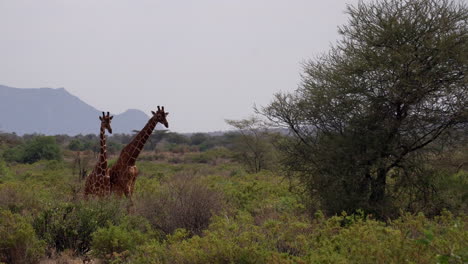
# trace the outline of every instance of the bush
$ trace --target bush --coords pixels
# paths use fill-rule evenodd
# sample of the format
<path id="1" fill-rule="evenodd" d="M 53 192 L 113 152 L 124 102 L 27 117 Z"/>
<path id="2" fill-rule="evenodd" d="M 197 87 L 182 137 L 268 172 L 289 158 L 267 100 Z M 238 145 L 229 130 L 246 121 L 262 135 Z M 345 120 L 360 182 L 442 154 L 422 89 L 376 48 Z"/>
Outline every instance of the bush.
<path id="1" fill-rule="evenodd" d="M 193 234 L 200 234 L 202 230 L 208 226 L 210 221 L 211 216 L 215 214 L 221 210 L 223 200 L 221 194 L 208 188 L 197 181 L 191 175 L 179 174 L 160 186 L 160 191 L 156 193 L 143 193 L 136 201 L 136 209 L 138 213 L 145 217 L 151 222 L 153 226 L 161 230 L 167 234 L 171 233 L 178 228 L 183 228 L 188 230 Z"/>
<path id="2" fill-rule="evenodd" d="M 305 208 L 300 191 L 299 187 L 295 187 L 298 189 L 294 194 L 290 189 L 293 183 L 285 181 L 284 178 L 277 176 L 266 170 L 256 174 L 248 174 L 241 170 L 232 170 L 228 177 L 212 176 L 206 178 L 207 185 L 223 193 L 226 200 L 231 206 L 239 210 L 246 211 L 261 218 L 274 218 L 274 215 L 286 214 L 289 215 L 299 215 L 305 213 Z"/>
<path id="3" fill-rule="evenodd" d="M 0 156 L 0 183 L 4 181 L 6 179 L 11 175 L 10 171 L 6 164 Z"/>
<path id="4" fill-rule="evenodd" d="M 5 209 L 9 210 L 14 213 L 18 213 L 22 214 L 27 211 L 31 212 L 32 211 L 40 210 L 43 206 L 40 201 L 38 197 L 37 192 L 34 188 L 35 186 L 24 186 L 18 183 L 12 183 L 8 182 L 0 185 L 0 209 Z"/>
<path id="5" fill-rule="evenodd" d="M 118 225 L 118 226 L 110 224 L 108 227 L 100 228 L 92 235 L 93 240 L 91 244 L 92 252 L 94 256 L 108 260 L 120 261 L 125 259 L 135 250 L 138 245 L 142 244 L 145 240 L 145 236 L 140 232 L 136 230 L 132 230 L 123 225 Z"/>
<path id="6" fill-rule="evenodd" d="M 0 210 L 0 262 L 13 263 L 36 263 L 40 257 L 42 257 L 44 253 L 45 243 L 37 239 L 35 232 L 30 223 L 24 218 L 18 214 L 14 214 L 7 210 Z"/>
<path id="7" fill-rule="evenodd" d="M 55 142 L 55 137 L 40 136 L 35 138 L 25 144 L 24 150 L 23 163 L 33 163 L 39 160 L 61 160 L 61 155 L 59 145 Z"/>
<path id="8" fill-rule="evenodd" d="M 431 220 L 422 214 L 416 215 L 406 214 L 394 221 L 387 224 L 379 221 L 346 215 L 333 217 L 319 224 L 312 247 L 315 248 L 314 253 L 309 256 L 309 261 L 316 263 L 424 263 L 466 263 L 468 256 L 466 250 L 468 246 L 468 233 L 466 229 L 467 218 L 456 218 L 446 211 L 442 215 Z"/>
<path id="9" fill-rule="evenodd" d="M 440 214 L 442 210 L 446 209 L 455 214 L 464 214 L 468 213 L 468 172 L 462 171 L 455 173 L 441 169 L 432 169 L 426 169 L 416 175 L 411 175 L 411 177 L 402 178 L 398 180 L 392 179 L 389 183 L 389 196 L 392 196 L 394 207 L 399 208 L 405 208 L 406 211 L 415 212 L 422 212 L 426 215 L 431 216 L 435 216 Z"/>
<path id="10" fill-rule="evenodd" d="M 109 223 L 112 224 L 118 224 L 124 215 L 125 209 L 119 201 L 115 201 L 110 198 L 103 200 L 80 201 L 75 203 L 64 203 L 43 211 L 34 221 L 33 225 L 40 238 L 46 241 L 50 248 L 54 248 L 59 252 L 67 249 L 71 249 L 78 253 L 84 253 L 89 251 L 92 239 L 92 235 L 95 231 Z"/>
<path id="11" fill-rule="evenodd" d="M 435 185 L 437 189 L 438 197 L 441 201 L 442 207 L 439 203 L 439 208 L 445 208 L 454 213 L 468 214 L 468 171 L 460 171 L 453 174 L 446 174 L 436 179 Z"/>
<path id="12" fill-rule="evenodd" d="M 72 139 L 68 145 L 68 149 L 74 151 L 81 151 L 85 150 L 85 146 L 83 142 L 81 140 L 77 139 Z"/>
<path id="13" fill-rule="evenodd" d="M 170 262 L 167 256 L 166 245 L 155 240 L 150 241 L 137 247 L 136 252 L 131 258 L 131 263 L 138 264 L 155 264 L 170 263 Z"/>
<path id="14" fill-rule="evenodd" d="M 59 145 L 56 142 L 55 137 L 49 136 L 36 136 L 31 139 L 27 141 L 23 144 L 5 151 L 3 155 L 6 161 L 13 161 L 23 163 L 33 163 L 40 160 L 60 160 L 62 159 Z"/>
<path id="15" fill-rule="evenodd" d="M 133 258 L 143 264 L 146 256 L 154 257 L 148 263 L 343 263 L 467 263 L 468 233 L 466 229 L 467 217 L 456 218 L 447 212 L 431 220 L 423 215 L 414 215 L 406 214 L 397 220 L 387 223 L 367 218 L 363 214 L 335 216 L 327 219 L 319 212 L 313 221 L 301 217 L 285 216 L 256 225 L 254 216 L 245 212 L 241 212 L 234 217 L 218 216 L 202 234 L 191 237 L 183 230 L 177 230 L 162 243 L 154 242 L 139 247 Z"/>
<path id="16" fill-rule="evenodd" d="M 220 161 L 224 159 L 225 160 L 230 158 L 233 156 L 231 152 L 227 149 L 223 147 L 218 147 L 220 148 L 216 148 L 210 149 L 206 151 L 198 153 L 191 153 L 186 155 L 186 160 L 193 163 L 202 163 L 215 165 L 219 163 Z"/>
<path id="17" fill-rule="evenodd" d="M 2 155 L 4 160 L 8 162 L 23 162 L 24 150 L 24 145 L 19 145 L 5 150 Z"/>
<path id="18" fill-rule="evenodd" d="M 182 229 L 177 230 L 163 243 L 154 243 L 140 247 L 135 259 L 140 260 L 149 254 L 153 254 L 154 258 L 151 263 L 292 263 L 302 263 L 299 258 L 294 258 L 291 254 L 305 254 L 310 251 L 309 243 L 304 243 L 305 234 L 311 234 L 310 224 L 304 223 L 296 219 L 287 219 L 292 221 L 267 223 L 263 226 L 255 225 L 253 217 L 247 213 L 241 213 L 234 217 L 223 216 L 216 217 L 208 229 L 200 236 L 196 235 L 190 238 L 188 232 Z M 157 255 L 152 253 L 157 251 Z"/>
<path id="19" fill-rule="evenodd" d="M 207 134 L 203 133 L 195 133 L 190 136 L 190 144 L 193 145 L 199 145 L 205 142 L 210 137 Z"/>

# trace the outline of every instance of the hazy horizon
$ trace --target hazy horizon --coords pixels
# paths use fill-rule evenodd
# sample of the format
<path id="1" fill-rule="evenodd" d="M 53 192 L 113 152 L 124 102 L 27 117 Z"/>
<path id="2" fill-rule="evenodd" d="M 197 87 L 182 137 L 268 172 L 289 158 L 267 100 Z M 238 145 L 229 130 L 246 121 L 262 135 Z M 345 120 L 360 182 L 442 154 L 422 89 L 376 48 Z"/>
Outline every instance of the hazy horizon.
<path id="1" fill-rule="evenodd" d="M 338 38 L 337 27 L 346 23 L 346 4 L 356 4 L 358 0 L 342 0 L 330 2 L 300 1 L 250 1 L 204 0 L 193 2 L 167 1 L 91 0 L 73 1 L 45 0 L 41 1 L 14 1 L 0 0 L 0 58 L 0 84 L 20 88 L 63 88 L 99 110 L 121 113 L 128 109 L 138 109 L 148 114 L 159 105 L 164 105 L 170 114 L 168 118 L 172 132 L 204 132 L 230 130 L 224 119 L 239 119 L 249 117 L 253 112 L 253 104 L 261 106 L 268 104 L 276 92 L 294 90 L 300 81 L 301 63 L 328 51 Z"/>

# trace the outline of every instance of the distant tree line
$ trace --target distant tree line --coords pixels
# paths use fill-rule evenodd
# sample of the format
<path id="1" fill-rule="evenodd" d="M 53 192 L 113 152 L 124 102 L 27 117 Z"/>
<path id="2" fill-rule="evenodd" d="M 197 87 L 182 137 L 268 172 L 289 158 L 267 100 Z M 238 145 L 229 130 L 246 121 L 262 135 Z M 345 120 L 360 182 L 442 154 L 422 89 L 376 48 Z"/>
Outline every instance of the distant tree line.
<path id="1" fill-rule="evenodd" d="M 161 130 L 155 131 L 150 137 L 145 145 L 144 150 L 151 153 L 170 152 L 176 153 L 197 152 L 205 152 L 217 148 L 226 148 L 234 152 L 233 158 L 244 164 L 249 171 L 257 172 L 263 169 L 268 169 L 272 161 L 268 159 L 272 157 L 268 152 L 273 151 L 273 146 L 267 142 L 270 142 L 265 130 L 257 135 L 253 141 L 250 139 L 252 131 L 256 131 L 256 128 L 245 129 L 238 126 L 234 126 L 237 130 L 224 133 L 217 133 L 214 135 L 210 133 L 201 133 L 183 134 Z M 78 153 L 99 153 L 99 136 L 94 134 L 71 136 L 65 135 L 47 136 L 36 134 L 28 134 L 21 136 L 11 133 L 0 133 L 0 156 L 6 161 L 24 163 L 33 163 L 41 159 L 50 160 L 60 160 L 66 151 L 70 151 Z M 130 134 L 115 134 L 108 136 L 107 149 L 109 154 L 114 155 L 118 154 L 123 147 L 130 142 L 134 135 Z M 256 142 L 253 146 L 250 142 Z"/>

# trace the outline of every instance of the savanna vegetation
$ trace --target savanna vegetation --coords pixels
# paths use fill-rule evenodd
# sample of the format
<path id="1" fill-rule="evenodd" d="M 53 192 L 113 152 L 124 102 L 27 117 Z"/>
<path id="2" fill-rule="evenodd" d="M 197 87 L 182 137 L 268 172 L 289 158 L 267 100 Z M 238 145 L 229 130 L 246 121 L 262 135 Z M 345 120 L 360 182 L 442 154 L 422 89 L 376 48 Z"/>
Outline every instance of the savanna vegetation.
<path id="1" fill-rule="evenodd" d="M 87 137 L 56 136 L 55 147 L 59 149 L 60 159 L 44 158 L 34 163 L 7 161 L 0 162 L 0 255 L 4 263 L 81 263 L 82 259 L 91 259 L 105 263 L 399 263 L 403 262 L 424 263 L 462 263 L 466 261 L 468 236 L 466 210 L 468 175 L 459 162 L 468 158 L 467 147 L 445 152 L 433 166 L 441 174 L 435 178 L 427 177 L 426 182 L 436 191 L 425 200 L 415 200 L 410 196 L 399 196 L 399 209 L 395 217 L 383 219 L 377 215 L 361 210 L 328 214 L 321 203 L 307 195 L 307 186 L 302 185 L 299 179 L 285 177 L 275 162 L 259 171 L 252 171 L 251 163 L 245 161 L 238 149 L 246 143 L 241 140 L 250 134 L 232 133 L 216 136 L 207 134 L 177 135 L 184 138 L 185 144 L 171 144 L 172 135 L 159 141 L 154 150 L 144 152 L 138 164 L 140 171 L 132 206 L 127 199 L 112 198 L 83 200 L 83 179 L 76 169 L 77 152 L 69 149 L 70 143 Z M 1 134 L 2 154 L 7 153 L 41 136 L 28 135 L 21 137 L 10 134 Z M 277 141 L 286 140 L 289 136 L 271 132 L 262 143 L 270 145 L 264 151 L 278 162 L 281 155 L 274 147 Z M 84 150 L 81 157 L 91 160 L 86 167 L 89 171 L 94 164 L 93 152 Z M 200 146 L 214 142 L 212 148 L 201 151 Z M 434 214 L 433 207 L 441 209 Z M 125 137 L 117 135 L 113 140 Z M 403 187 L 410 191 L 413 186 Z"/>
<path id="2" fill-rule="evenodd" d="M 348 8 L 349 23 L 339 29 L 343 38 L 329 53 L 304 65 L 303 82 L 294 93 L 277 94 L 271 104 L 256 109 L 257 116 L 243 120 L 226 120 L 233 127 L 233 132 L 182 134 L 157 130 L 150 137 L 137 163 L 140 172 L 132 200 L 114 197 L 83 199 L 84 177 L 93 169 L 99 149 L 98 135 L 56 136 L 0 134 L 0 263 L 80 263 L 91 260 L 102 263 L 468 263 L 468 92 L 466 75 L 468 68 L 468 8 L 461 2 L 426 0 L 381 0 Z M 133 135 L 118 134 L 107 137 L 110 166 Z"/>

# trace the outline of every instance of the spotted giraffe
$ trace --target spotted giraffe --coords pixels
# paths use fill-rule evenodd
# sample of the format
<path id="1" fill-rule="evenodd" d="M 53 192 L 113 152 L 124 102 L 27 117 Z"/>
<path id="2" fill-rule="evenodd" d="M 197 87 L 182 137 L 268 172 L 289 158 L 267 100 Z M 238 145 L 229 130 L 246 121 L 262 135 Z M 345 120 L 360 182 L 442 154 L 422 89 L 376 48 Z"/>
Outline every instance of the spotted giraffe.
<path id="1" fill-rule="evenodd" d="M 133 193 L 135 182 L 139 171 L 135 165 L 136 161 L 146 142 L 155 128 L 158 122 L 162 124 L 168 129 L 168 123 L 166 119 L 169 113 L 165 112 L 163 107 L 159 107 L 157 112 L 152 111 L 153 115 L 144 127 L 121 152 L 119 158 L 110 170 L 111 184 L 111 192 L 120 196 L 124 195 L 129 198 Z"/>
<path id="2" fill-rule="evenodd" d="M 103 111 L 103 116 L 98 118 L 101 120 L 100 135 L 100 151 L 98 159 L 96 164 L 92 172 L 87 176 L 85 186 L 85 196 L 93 195 L 101 197 L 105 196 L 110 195 L 111 186 L 108 166 L 107 165 L 106 142 L 105 129 L 112 135 L 112 129 L 110 125 L 111 121 L 113 117 L 109 115 L 108 111 L 106 116 Z"/>

